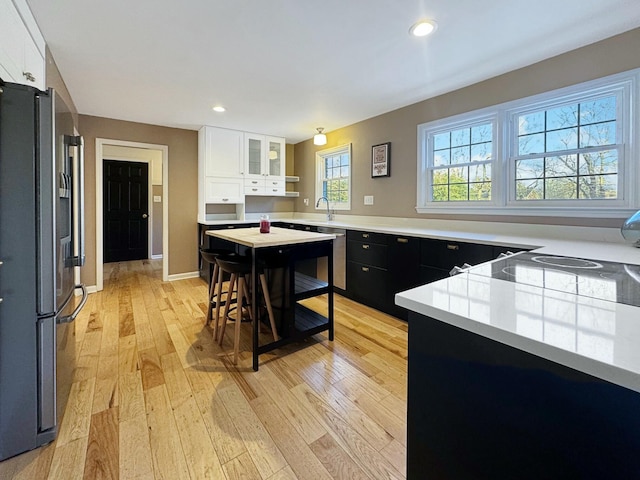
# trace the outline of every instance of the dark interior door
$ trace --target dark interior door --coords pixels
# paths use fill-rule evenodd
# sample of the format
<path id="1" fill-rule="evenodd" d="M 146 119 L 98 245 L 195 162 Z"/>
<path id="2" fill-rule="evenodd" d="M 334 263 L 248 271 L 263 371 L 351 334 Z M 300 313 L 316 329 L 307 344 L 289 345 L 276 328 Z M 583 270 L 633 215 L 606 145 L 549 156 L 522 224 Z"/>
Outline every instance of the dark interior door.
<path id="1" fill-rule="evenodd" d="M 104 221 L 104 263 L 142 259 L 148 258 L 148 163 L 118 161 L 105 159 L 103 163 Z"/>

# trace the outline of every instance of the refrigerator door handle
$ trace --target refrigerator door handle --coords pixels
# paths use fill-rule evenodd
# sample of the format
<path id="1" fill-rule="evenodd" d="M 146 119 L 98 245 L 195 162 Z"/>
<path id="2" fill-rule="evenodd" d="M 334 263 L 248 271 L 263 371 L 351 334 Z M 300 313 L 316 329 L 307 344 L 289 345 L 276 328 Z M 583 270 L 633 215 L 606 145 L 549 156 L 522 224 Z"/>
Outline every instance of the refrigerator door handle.
<path id="1" fill-rule="evenodd" d="M 84 198 L 84 142 L 82 136 L 70 137 L 70 145 L 77 147 L 77 155 L 73 156 L 73 160 L 77 163 L 74 167 L 74 176 L 77 175 L 76 181 L 77 189 L 77 199 L 78 217 L 77 221 L 78 231 L 78 236 L 77 251 L 74 247 L 73 265 L 79 267 L 84 266 L 85 262 L 85 230 L 84 225 L 85 221 Z"/>
<path id="2" fill-rule="evenodd" d="M 60 324 L 73 322 L 81 310 L 84 306 L 86 302 L 88 297 L 88 293 L 86 288 L 84 284 L 78 284 L 80 285 L 75 285 L 74 289 L 80 288 L 82 291 L 82 298 L 80 303 L 70 315 L 63 316 L 57 318 L 56 323 Z"/>

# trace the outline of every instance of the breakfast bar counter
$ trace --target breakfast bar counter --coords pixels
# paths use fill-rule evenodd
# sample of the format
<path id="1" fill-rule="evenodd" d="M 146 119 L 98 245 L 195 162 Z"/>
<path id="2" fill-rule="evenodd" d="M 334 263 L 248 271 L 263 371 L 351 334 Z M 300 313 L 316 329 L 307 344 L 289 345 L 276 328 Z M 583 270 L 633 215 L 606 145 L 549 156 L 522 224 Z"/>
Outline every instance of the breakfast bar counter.
<path id="1" fill-rule="evenodd" d="M 324 331 L 328 331 L 328 338 L 332 342 L 334 334 L 333 261 L 333 241 L 336 235 L 271 227 L 269 233 L 260 233 L 260 228 L 246 228 L 226 230 L 208 230 L 206 235 L 230 242 L 238 253 L 249 249 L 251 257 L 252 271 L 251 305 L 253 318 L 258 320 L 253 322 L 253 369 L 257 371 L 259 354 L 273 350 L 291 342 L 295 342 Z M 287 272 L 284 291 L 283 320 L 279 329 L 280 339 L 260 346 L 257 302 L 257 279 L 260 268 L 270 268 L 270 266 L 282 267 Z M 296 271 L 296 262 L 321 257 L 328 257 L 328 275 L 326 282 Z M 299 300 L 327 294 L 328 313 L 326 317 L 317 313 L 298 303 Z"/>

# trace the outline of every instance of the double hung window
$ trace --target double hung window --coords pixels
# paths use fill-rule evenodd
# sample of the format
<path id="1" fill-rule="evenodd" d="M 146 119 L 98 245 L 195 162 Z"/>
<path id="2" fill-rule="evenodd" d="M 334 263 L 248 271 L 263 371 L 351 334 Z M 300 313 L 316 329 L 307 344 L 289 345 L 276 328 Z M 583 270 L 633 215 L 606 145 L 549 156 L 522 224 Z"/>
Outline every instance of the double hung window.
<path id="1" fill-rule="evenodd" d="M 349 144 L 316 152 L 316 200 L 324 196 L 328 201 L 331 209 L 336 210 L 349 210 L 351 205 L 351 145 Z M 316 208 L 322 209 L 326 208 L 326 206 L 321 205 Z"/>
<path id="2" fill-rule="evenodd" d="M 640 165 L 635 153 L 639 138 L 640 122 L 634 105 L 640 79 L 640 73 L 636 70 L 556 91 L 424 124 L 418 126 L 418 213 L 437 212 L 515 214 L 552 215 L 586 216 L 596 214 L 603 216 L 621 216 L 640 205 L 640 188 L 636 179 L 640 178 Z"/>

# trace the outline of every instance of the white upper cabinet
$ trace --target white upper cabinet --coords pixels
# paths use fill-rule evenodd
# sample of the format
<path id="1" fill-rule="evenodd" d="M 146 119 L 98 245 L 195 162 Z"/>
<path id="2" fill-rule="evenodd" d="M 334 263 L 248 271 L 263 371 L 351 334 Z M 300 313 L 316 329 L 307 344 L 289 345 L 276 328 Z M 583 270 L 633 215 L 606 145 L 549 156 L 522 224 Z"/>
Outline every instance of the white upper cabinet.
<path id="1" fill-rule="evenodd" d="M 0 77 L 6 81 L 30 85 L 44 90 L 46 86 L 45 77 L 45 42 L 25 1 L 17 0 L 16 5 L 10 0 L 0 0 Z"/>
<path id="2" fill-rule="evenodd" d="M 205 172 L 205 176 L 228 177 L 234 177 L 241 178 L 244 172 L 243 132 L 221 128 L 204 126 L 200 131 L 200 134 L 204 134 L 205 138 L 204 152 Z"/>
<path id="3" fill-rule="evenodd" d="M 245 133 L 244 137 L 245 145 L 245 187 L 244 191 L 246 195 L 260 195 L 285 196 L 285 138 L 273 137 L 249 133 Z"/>
<path id="4" fill-rule="evenodd" d="M 245 178 L 252 178 L 277 177 L 281 180 L 284 180 L 285 174 L 285 138 L 273 137 L 248 133 L 244 133 L 245 147 Z"/>

